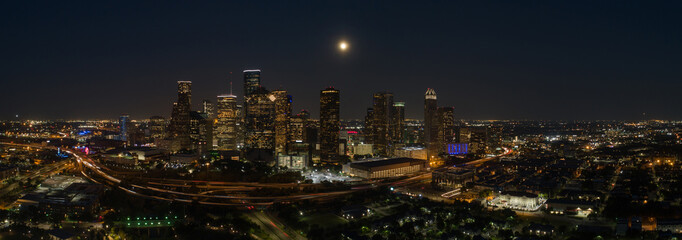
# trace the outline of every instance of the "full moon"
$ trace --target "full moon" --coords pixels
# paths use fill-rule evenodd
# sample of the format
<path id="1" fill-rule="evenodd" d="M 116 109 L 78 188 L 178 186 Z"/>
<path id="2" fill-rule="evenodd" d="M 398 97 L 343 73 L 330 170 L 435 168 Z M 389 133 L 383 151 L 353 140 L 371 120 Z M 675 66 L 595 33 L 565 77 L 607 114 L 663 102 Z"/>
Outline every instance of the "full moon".
<path id="1" fill-rule="evenodd" d="M 348 44 L 345 42 L 341 42 L 339 45 L 340 50 L 344 51 L 348 48 Z"/>

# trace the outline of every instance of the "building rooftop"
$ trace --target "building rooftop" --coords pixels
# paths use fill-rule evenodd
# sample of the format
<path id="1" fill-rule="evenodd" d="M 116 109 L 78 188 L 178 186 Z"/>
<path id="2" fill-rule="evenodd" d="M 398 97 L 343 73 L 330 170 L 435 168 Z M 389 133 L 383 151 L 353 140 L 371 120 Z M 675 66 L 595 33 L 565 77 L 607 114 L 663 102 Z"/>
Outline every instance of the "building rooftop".
<path id="1" fill-rule="evenodd" d="M 425 164 L 427 161 L 418 159 L 410 158 L 391 158 L 389 159 L 373 159 L 354 162 L 351 163 L 351 167 L 355 168 L 368 169 L 390 165 L 396 164 L 400 164 L 409 163 L 410 165 Z"/>
<path id="2" fill-rule="evenodd" d="M 505 191 L 500 194 L 505 195 L 520 197 L 537 198 L 539 196 L 536 194 L 526 192 L 516 191 Z"/>

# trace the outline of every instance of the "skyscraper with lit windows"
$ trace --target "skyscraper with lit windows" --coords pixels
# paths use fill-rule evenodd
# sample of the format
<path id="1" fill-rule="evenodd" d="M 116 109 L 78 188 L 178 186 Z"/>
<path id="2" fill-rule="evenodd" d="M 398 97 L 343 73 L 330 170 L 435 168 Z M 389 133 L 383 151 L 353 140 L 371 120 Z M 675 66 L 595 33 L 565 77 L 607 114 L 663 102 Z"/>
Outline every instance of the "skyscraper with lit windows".
<path id="1" fill-rule="evenodd" d="M 166 128 L 167 126 L 166 119 L 161 116 L 153 116 L 149 119 L 150 141 L 150 142 L 154 142 L 157 140 L 163 139 L 166 135 Z"/>
<path id="2" fill-rule="evenodd" d="M 119 118 L 119 128 L 120 130 L 119 137 L 121 141 L 127 142 L 128 138 L 128 128 L 130 124 L 129 114 L 122 114 Z"/>
<path id="3" fill-rule="evenodd" d="M 428 88 L 425 94 L 424 111 L 424 143 L 427 149 L 427 159 L 430 160 L 435 157 L 436 157 L 439 152 L 438 129 L 438 111 L 437 98 L 435 90 Z"/>
<path id="4" fill-rule="evenodd" d="M 392 139 L 393 143 L 404 143 L 405 115 L 404 113 L 405 109 L 405 102 L 394 102 L 393 106 L 392 125 Z"/>
<path id="5" fill-rule="evenodd" d="M 365 125 L 363 131 L 364 139 L 364 143 L 367 144 L 373 144 L 374 142 L 374 129 L 373 125 L 374 117 L 374 109 L 372 108 L 367 108 L 365 117 L 364 122 Z"/>
<path id="6" fill-rule="evenodd" d="M 275 121 L 274 125 L 275 131 L 275 156 L 285 154 L 288 148 L 289 140 L 289 131 L 292 109 L 292 96 L 287 94 L 287 91 L 283 90 L 275 90 L 271 92 L 275 99 Z"/>
<path id="7" fill-rule="evenodd" d="M 320 92 L 320 130 L 319 134 L 320 138 L 320 156 L 322 161 L 332 162 L 338 159 L 339 151 L 339 142 L 340 120 L 340 91 L 332 87 L 328 87 Z"/>
<path id="8" fill-rule="evenodd" d="M 255 70 L 245 70 L 243 71 L 244 75 L 244 95 L 245 97 L 251 94 L 257 90 L 261 85 L 261 70 L 257 69 L 253 69 Z"/>
<path id="9" fill-rule="evenodd" d="M 174 105 L 169 128 L 171 138 L 174 142 L 172 151 L 175 151 L 183 149 L 189 149 L 191 144 L 190 137 L 190 128 L 191 94 L 191 81 L 178 81 L 178 98 Z"/>
<path id="10" fill-rule="evenodd" d="M 245 106 L 245 127 L 246 131 L 245 142 L 245 147 L 248 149 L 266 149 L 269 151 L 274 150 L 275 124 L 275 103 L 276 97 L 263 87 L 259 87 L 246 97 Z"/>
<path id="11" fill-rule="evenodd" d="M 372 123 L 374 139 L 373 144 L 374 152 L 382 156 L 388 156 L 390 153 L 390 149 L 392 141 L 393 119 L 393 94 L 389 92 L 381 92 L 373 94 L 373 123 Z"/>
<path id="12" fill-rule="evenodd" d="M 454 107 L 438 107 L 438 139 L 439 149 L 438 153 L 444 152 L 447 144 L 451 143 L 455 143 L 457 138 L 455 126 L 454 113 Z"/>
<path id="13" fill-rule="evenodd" d="M 215 120 L 214 149 L 223 151 L 232 150 L 237 150 L 237 140 L 238 136 L 237 125 L 238 119 L 237 96 L 230 94 L 225 94 L 217 96 L 217 112 Z"/>
<path id="14" fill-rule="evenodd" d="M 215 108 L 213 102 L 210 101 L 205 99 L 205 100 L 202 101 L 202 112 L 206 114 L 209 119 L 211 119 L 215 118 Z"/>

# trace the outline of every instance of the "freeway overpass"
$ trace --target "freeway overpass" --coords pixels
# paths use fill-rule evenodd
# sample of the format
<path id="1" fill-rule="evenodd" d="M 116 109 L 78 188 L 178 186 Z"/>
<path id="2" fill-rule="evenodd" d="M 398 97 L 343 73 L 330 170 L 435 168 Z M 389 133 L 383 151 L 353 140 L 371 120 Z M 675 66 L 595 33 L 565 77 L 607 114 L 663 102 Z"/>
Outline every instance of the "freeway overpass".
<path id="1" fill-rule="evenodd" d="M 152 179 L 139 176 L 132 176 L 128 174 L 121 174 L 128 178 L 138 179 L 137 184 L 129 183 L 120 178 L 117 172 L 110 169 L 82 153 L 67 149 L 62 150 L 75 157 L 78 168 L 82 175 L 92 181 L 106 185 L 112 188 L 118 188 L 132 195 L 152 199 L 172 202 L 172 201 L 189 203 L 194 202 L 199 204 L 221 206 L 267 206 L 277 202 L 288 202 L 309 199 L 327 199 L 370 188 L 375 188 L 381 186 L 402 186 L 430 180 L 431 172 L 396 181 L 388 181 L 380 182 L 363 187 L 353 188 L 349 190 L 318 193 L 312 193 L 281 196 L 253 197 L 229 193 L 254 191 L 261 187 L 281 188 L 314 186 L 320 184 L 272 183 L 230 182 L 172 179 Z M 498 156 L 472 161 L 467 164 L 480 164 L 498 157 Z M 204 190 L 198 193 L 187 192 L 191 185 Z M 35 144 L 11 144 L 14 145 L 27 146 L 39 148 L 47 147 Z M 510 154 L 509 149 L 503 155 Z"/>

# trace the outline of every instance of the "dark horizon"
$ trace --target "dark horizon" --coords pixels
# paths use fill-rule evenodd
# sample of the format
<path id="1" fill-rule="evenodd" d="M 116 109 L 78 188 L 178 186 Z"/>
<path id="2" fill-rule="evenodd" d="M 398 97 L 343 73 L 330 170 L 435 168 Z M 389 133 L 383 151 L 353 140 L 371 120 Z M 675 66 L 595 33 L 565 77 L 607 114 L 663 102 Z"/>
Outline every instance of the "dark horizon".
<path id="1" fill-rule="evenodd" d="M 216 95 L 229 92 L 229 82 L 233 82 L 234 94 L 242 98 L 242 69 L 262 69 L 262 85 L 271 90 L 285 88 L 293 97 L 294 113 L 306 108 L 314 118 L 319 118 L 319 91 L 331 85 L 340 90 L 341 119 L 362 119 L 372 100 L 372 93 L 387 90 L 394 93 L 396 101 L 406 101 L 406 118 L 423 119 L 423 95 L 427 88 L 435 88 L 440 106 L 454 106 L 456 119 L 595 120 L 599 119 L 630 120 L 655 119 L 681 120 L 682 58 L 682 3 L 616 2 L 463 3 L 419 3 L 393 2 L 389 5 L 361 2 L 339 3 L 287 3 L 274 1 L 261 3 L 134 3 L 119 5 L 95 2 L 72 4 L 45 2 L 39 5 L 23 2 L 0 3 L 3 30 L 0 73 L 4 84 L 0 91 L 0 119 L 11 120 L 18 114 L 23 119 L 115 119 L 122 113 L 129 113 L 132 119 L 144 119 L 154 115 L 170 116 L 172 103 L 176 100 L 176 80 L 192 80 L 192 106 L 195 111 L 204 98 L 215 102 Z M 349 43 L 348 51 L 340 54 L 336 45 L 343 40 Z"/>

